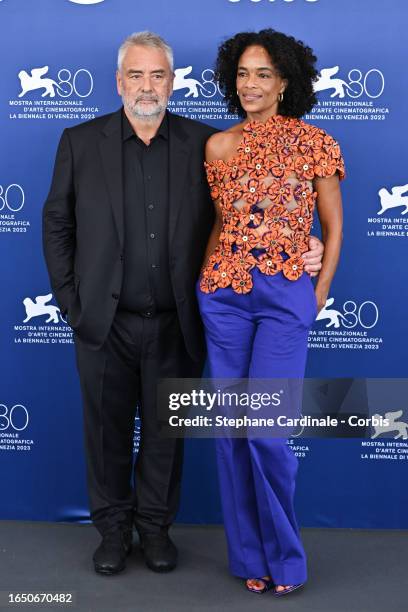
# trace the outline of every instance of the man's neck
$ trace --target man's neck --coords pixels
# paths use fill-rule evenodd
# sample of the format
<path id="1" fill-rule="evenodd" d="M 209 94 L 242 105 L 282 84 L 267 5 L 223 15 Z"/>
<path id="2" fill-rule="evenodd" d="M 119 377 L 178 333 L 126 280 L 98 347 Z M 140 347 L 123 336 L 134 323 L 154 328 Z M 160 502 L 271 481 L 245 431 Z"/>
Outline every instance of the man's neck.
<path id="1" fill-rule="evenodd" d="M 125 107 L 124 111 L 127 118 L 134 131 L 139 138 L 148 146 L 156 134 L 164 117 L 166 111 L 164 111 L 158 115 L 154 116 L 154 118 L 149 117 L 146 121 L 146 119 L 136 118 L 128 112 Z"/>

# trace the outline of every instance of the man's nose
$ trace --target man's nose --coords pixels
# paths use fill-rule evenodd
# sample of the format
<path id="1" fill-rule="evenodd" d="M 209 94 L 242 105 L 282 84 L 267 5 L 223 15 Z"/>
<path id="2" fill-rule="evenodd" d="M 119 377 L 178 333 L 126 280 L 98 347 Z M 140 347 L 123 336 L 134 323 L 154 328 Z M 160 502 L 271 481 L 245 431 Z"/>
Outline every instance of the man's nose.
<path id="1" fill-rule="evenodd" d="M 147 92 L 151 92 L 152 90 L 152 84 L 151 80 L 149 76 L 145 76 L 143 79 L 142 86 L 142 91 Z"/>

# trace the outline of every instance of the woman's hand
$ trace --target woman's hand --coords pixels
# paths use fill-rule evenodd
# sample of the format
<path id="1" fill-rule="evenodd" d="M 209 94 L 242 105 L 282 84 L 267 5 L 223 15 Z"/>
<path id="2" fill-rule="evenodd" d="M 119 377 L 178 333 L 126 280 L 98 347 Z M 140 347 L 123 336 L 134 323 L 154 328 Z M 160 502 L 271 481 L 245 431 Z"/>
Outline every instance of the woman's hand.
<path id="1" fill-rule="evenodd" d="M 318 238 L 314 236 L 309 236 L 309 251 L 302 254 L 302 258 L 305 262 L 304 269 L 311 277 L 317 276 L 322 266 L 322 261 L 324 250 L 324 245 Z"/>
<path id="2" fill-rule="evenodd" d="M 317 303 L 317 309 L 318 313 L 323 309 L 326 304 L 326 303 L 328 296 L 328 290 L 323 289 L 316 286 L 315 290 L 315 294 Z"/>

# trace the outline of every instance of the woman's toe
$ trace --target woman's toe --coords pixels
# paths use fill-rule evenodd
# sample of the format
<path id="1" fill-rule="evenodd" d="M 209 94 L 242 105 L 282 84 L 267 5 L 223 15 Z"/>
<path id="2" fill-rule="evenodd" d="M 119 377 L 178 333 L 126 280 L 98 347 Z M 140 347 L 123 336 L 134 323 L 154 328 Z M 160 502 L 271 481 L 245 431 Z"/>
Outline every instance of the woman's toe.
<path id="1" fill-rule="evenodd" d="M 261 581 L 254 579 L 248 579 L 246 584 L 252 588 L 259 589 L 263 588 L 263 585 Z"/>
<path id="2" fill-rule="evenodd" d="M 276 591 L 278 592 L 283 591 L 289 588 L 294 585 L 277 585 L 275 588 Z"/>

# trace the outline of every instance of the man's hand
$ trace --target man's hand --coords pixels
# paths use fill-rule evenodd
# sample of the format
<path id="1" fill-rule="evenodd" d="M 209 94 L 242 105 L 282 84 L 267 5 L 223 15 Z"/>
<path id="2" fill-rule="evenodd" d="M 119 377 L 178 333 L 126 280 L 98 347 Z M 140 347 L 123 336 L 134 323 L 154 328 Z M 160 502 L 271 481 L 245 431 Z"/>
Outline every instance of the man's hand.
<path id="1" fill-rule="evenodd" d="M 302 258 L 305 263 L 304 270 L 312 277 L 317 276 L 322 266 L 322 261 L 324 250 L 324 245 L 318 238 L 314 236 L 309 236 L 309 251 L 302 254 Z"/>

